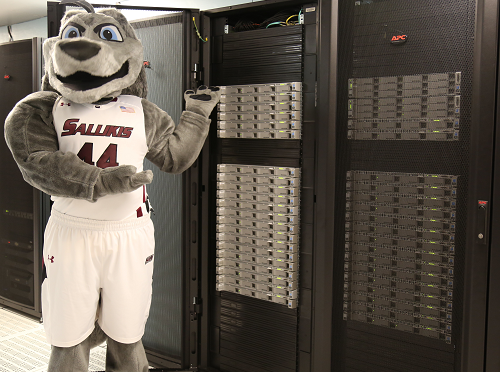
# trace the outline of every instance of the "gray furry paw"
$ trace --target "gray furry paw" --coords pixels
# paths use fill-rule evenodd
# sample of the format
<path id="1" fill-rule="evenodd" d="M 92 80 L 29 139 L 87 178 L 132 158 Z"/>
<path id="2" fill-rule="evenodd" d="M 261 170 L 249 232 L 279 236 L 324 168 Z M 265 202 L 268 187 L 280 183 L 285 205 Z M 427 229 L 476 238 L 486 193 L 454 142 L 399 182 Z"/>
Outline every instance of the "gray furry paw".
<path id="1" fill-rule="evenodd" d="M 196 92 L 190 90 L 186 91 L 184 95 L 186 102 L 186 111 L 190 111 L 201 115 L 208 118 L 212 111 L 219 101 L 221 93 L 219 87 L 212 87 L 200 86 Z"/>
<path id="2" fill-rule="evenodd" d="M 94 187 L 94 192 L 93 199 L 94 201 L 103 196 L 110 194 L 115 194 L 129 192 L 133 191 L 142 186 L 151 183 L 153 179 L 153 174 L 151 170 L 149 170 L 138 172 L 135 166 L 129 165 L 122 165 L 122 166 L 106 168 L 102 170 Z"/>

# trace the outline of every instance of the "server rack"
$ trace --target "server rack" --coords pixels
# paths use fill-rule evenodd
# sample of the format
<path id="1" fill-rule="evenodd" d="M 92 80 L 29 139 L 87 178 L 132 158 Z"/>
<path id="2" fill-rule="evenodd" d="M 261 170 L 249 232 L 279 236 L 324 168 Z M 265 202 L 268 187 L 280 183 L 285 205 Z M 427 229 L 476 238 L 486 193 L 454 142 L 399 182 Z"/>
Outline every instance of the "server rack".
<path id="1" fill-rule="evenodd" d="M 317 70 L 317 37 L 318 3 L 289 1 L 227 8 L 203 13 L 203 33 L 211 36 L 203 51 L 203 64 L 206 84 L 223 86 L 223 97 L 217 113 L 217 131 L 213 131 L 203 154 L 203 182 L 206 186 L 206 198 L 202 210 L 203 229 L 201 277 L 209 279 L 202 284 L 202 312 L 210 316 L 202 318 L 200 352 L 193 354 L 193 360 L 198 362 L 201 368 L 232 371 L 279 371 L 310 370 L 311 342 L 313 231 L 314 197 L 315 192 L 314 167 L 316 132 L 315 94 Z M 277 12 L 289 10 L 291 14 L 301 15 L 301 23 L 292 26 L 232 32 L 231 27 L 241 19 L 254 19 L 258 23 Z"/>
<path id="2" fill-rule="evenodd" d="M 372 1 L 339 2 L 339 31 L 336 198 L 334 268 L 334 338 L 332 346 L 333 363 L 344 371 L 370 370 L 375 371 L 481 371 L 488 367 L 484 360 L 486 350 L 496 344 L 485 344 L 488 277 L 487 271 L 489 238 L 488 215 L 491 207 L 493 143 L 489 134 L 495 126 L 494 109 L 495 89 L 485 76 L 496 77 L 497 40 L 485 40 L 485 30 L 497 29 L 497 5 L 487 1 L 455 1 L 452 6 L 424 1 L 414 7 L 405 1 Z"/>
<path id="3" fill-rule="evenodd" d="M 497 62 L 498 4 L 491 0 L 458 0 L 452 4 L 421 1 L 417 4 L 400 0 L 323 1 L 312 2 L 273 0 L 207 11 L 188 26 L 194 63 L 186 65 L 190 89 L 201 83 L 229 87 L 199 161 L 184 175 L 184 304 L 183 353 L 177 365 L 184 368 L 229 371 L 376 371 L 494 371 L 499 362 L 493 348 L 498 344 L 494 314 L 497 298 L 494 282 L 497 256 L 492 246 L 497 238 L 491 222 L 497 219 L 492 206 L 497 175 L 493 168 Z M 261 224 L 271 213 L 261 210 L 264 196 L 277 196 L 268 183 L 277 176 L 271 170 L 287 171 L 282 191 L 291 194 L 291 172 L 300 172 L 299 255 L 298 282 L 280 279 L 268 254 L 283 254 L 285 269 L 296 262 L 288 256 L 295 245 L 269 246 L 270 234 L 290 232 L 290 214 L 279 213 L 284 222 Z M 303 9 L 304 23 L 298 26 L 226 34 L 227 26 L 238 19 L 272 13 L 286 7 Z M 261 107 L 270 96 L 258 87 L 302 82 L 300 121 L 265 115 L 295 111 Z M 283 284 L 298 288 L 298 302 Z M 285 303 L 276 303 L 274 294 L 285 295 Z M 217 206 L 222 202 L 247 201 L 253 202 Z M 248 236 L 265 235 L 248 240 Z"/>
<path id="4" fill-rule="evenodd" d="M 45 216 L 47 199 L 42 193 L 25 183 L 4 141 L 1 146 L 2 156 L 2 190 L 0 234 L 0 257 L 0 281 L 1 285 L 0 304 L 13 308 L 32 316 L 41 318 L 41 309 L 40 288 L 42 277 L 42 227 Z M 3 74 L 0 91 L 2 105 L 1 110 L 2 124 L 15 103 L 29 94 L 39 89 L 41 78 L 41 39 L 36 38 L 27 40 L 15 41 L 0 45 L 0 57 Z"/>

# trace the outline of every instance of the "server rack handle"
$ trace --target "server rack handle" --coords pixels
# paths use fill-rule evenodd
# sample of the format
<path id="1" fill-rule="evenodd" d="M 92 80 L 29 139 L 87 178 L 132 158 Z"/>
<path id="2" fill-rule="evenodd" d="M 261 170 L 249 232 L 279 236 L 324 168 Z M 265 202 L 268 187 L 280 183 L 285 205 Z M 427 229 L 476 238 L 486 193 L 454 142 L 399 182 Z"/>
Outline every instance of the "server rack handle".
<path id="1" fill-rule="evenodd" d="M 478 209 L 478 213 L 476 229 L 476 242 L 479 244 L 486 245 L 488 238 L 488 209 L 489 204 L 488 201 L 483 200 L 479 200 L 477 205 Z"/>

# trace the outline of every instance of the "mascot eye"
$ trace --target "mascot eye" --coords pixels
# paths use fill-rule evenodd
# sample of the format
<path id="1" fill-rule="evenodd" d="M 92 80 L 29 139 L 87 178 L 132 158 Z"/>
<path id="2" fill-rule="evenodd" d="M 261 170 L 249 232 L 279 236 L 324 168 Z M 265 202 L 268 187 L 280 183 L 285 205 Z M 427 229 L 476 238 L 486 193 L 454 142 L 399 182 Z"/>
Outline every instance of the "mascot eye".
<path id="1" fill-rule="evenodd" d="M 112 25 L 106 25 L 101 28 L 99 32 L 99 36 L 104 40 L 111 41 L 123 41 L 123 39 L 117 27 Z"/>
<path id="2" fill-rule="evenodd" d="M 62 34 L 62 37 L 63 39 L 80 37 L 81 35 L 80 31 L 77 27 L 69 25 L 64 30 Z"/>

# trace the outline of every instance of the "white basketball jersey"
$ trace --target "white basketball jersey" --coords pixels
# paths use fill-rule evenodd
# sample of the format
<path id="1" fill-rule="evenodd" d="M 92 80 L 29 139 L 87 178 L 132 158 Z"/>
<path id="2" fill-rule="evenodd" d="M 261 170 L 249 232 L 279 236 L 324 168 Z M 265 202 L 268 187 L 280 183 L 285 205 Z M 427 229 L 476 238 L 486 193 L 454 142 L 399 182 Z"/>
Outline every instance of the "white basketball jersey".
<path id="1" fill-rule="evenodd" d="M 140 97 L 133 96 L 120 96 L 111 102 L 103 105 L 73 103 L 65 98 L 59 98 L 56 102 L 53 109 L 54 125 L 58 135 L 59 149 L 64 152 L 73 152 L 85 162 L 101 168 L 123 165 L 134 165 L 139 173 L 143 168 L 143 162 L 148 149 L 146 139 L 143 108 Z M 135 216 L 137 209 L 144 203 L 146 192 L 144 186 L 132 192 L 109 195 L 100 198 L 95 202 L 78 199 L 53 196 L 54 208 L 59 212 L 73 216 L 97 220 L 119 221 Z"/>

